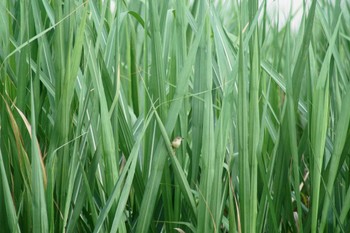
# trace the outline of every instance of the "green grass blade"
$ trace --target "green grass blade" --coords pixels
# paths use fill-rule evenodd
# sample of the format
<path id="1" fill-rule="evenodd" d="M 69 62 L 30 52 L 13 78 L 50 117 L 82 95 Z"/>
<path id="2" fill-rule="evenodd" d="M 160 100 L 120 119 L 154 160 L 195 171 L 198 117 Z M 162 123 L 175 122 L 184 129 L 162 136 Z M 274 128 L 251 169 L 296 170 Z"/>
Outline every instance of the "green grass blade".
<path id="1" fill-rule="evenodd" d="M 0 160 L 1 180 L 2 185 L 3 195 L 5 202 L 5 210 L 7 214 L 7 224 L 11 232 L 21 232 L 20 227 L 18 223 L 18 219 L 16 215 L 16 210 L 13 202 L 9 184 L 8 182 L 6 173 L 4 165 L 3 156 L 0 149 Z"/>
<path id="2" fill-rule="evenodd" d="M 32 157 L 31 161 L 32 165 L 32 175 L 33 201 L 32 206 L 33 204 L 33 231 L 38 232 L 48 232 L 49 227 L 48 222 L 46 205 L 45 196 L 45 191 L 44 187 L 42 170 L 40 162 L 41 158 L 38 158 L 42 155 L 39 152 L 39 145 L 36 139 L 36 127 L 35 108 L 33 90 L 33 85 L 31 85 L 31 107 L 32 111 L 31 118 L 31 147 Z"/>

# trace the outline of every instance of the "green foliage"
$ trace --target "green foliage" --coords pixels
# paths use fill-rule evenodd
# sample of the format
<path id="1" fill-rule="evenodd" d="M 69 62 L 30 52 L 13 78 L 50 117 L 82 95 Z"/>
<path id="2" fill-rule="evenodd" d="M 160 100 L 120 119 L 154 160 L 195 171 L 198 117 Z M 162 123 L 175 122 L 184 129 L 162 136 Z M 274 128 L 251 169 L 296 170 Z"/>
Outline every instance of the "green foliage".
<path id="1" fill-rule="evenodd" d="M 295 30 L 291 27 L 292 17 L 283 25 L 274 22 L 267 12 L 267 1 L 113 1 L 29 0 L 17 1 L 5 0 L 0 2 L 0 204 L 1 232 L 286 232 L 350 232 L 349 124 L 350 120 L 350 4 L 346 1 L 315 1 L 303 5 L 301 27 Z M 179 148 L 173 149 L 171 142 L 177 135 L 185 138 Z"/>

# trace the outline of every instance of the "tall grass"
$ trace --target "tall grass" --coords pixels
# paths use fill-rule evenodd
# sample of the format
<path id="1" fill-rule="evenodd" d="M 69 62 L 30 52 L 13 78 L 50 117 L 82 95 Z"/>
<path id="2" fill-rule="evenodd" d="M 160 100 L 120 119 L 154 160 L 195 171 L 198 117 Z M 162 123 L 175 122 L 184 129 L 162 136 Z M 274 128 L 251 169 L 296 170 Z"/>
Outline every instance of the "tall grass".
<path id="1" fill-rule="evenodd" d="M 17 1 L 5 0 L 0 2 L 0 232 L 252 232 L 350 232 L 349 124 L 350 120 L 350 4 L 346 1 L 312 1 L 303 4 L 301 27 L 295 31 L 291 27 L 292 17 L 283 26 L 267 14 L 268 2 L 255 0 L 239 1 L 46 1 Z M 185 138 L 179 148 L 173 150 L 171 142 L 177 135 Z"/>

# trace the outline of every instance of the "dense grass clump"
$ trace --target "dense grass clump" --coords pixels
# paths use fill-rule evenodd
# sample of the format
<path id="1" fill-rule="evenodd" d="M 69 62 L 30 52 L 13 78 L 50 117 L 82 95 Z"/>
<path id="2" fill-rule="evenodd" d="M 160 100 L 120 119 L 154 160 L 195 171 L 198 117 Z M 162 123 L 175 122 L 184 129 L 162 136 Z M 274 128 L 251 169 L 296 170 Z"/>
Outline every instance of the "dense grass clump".
<path id="1" fill-rule="evenodd" d="M 269 6 L 266 0 L 226 1 L 158 1 L 26 0 L 20 1 L 2 0 L 0 7 L 0 232 L 248 232 L 350 232 L 350 134 L 350 1 L 308 1 L 298 10 L 303 13 L 300 28 L 291 30 L 292 14 L 283 25 L 267 14 Z M 181 145 L 171 143 L 178 136 L 183 138 Z"/>

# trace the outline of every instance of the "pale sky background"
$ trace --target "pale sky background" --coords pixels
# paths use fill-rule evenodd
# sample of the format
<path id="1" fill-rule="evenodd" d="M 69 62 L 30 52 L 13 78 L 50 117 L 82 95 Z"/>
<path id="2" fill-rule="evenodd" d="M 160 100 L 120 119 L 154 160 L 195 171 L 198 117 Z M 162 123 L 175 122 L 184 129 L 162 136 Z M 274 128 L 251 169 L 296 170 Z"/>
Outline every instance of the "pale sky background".
<path id="1" fill-rule="evenodd" d="M 303 13 L 302 4 L 303 4 L 303 0 L 267 0 L 267 8 L 268 16 L 269 14 L 271 20 L 277 22 L 277 18 L 279 23 L 279 28 L 283 27 L 285 24 L 288 18 L 290 13 L 294 16 L 291 22 L 291 27 L 292 31 L 296 32 L 299 29 Z M 111 1 L 110 6 L 112 13 L 115 9 L 115 1 Z M 307 3 L 310 3 L 310 0 L 306 0 Z"/>
<path id="2" fill-rule="evenodd" d="M 288 18 L 290 13 L 294 16 L 291 22 L 291 27 L 292 31 L 296 32 L 299 29 L 303 13 L 303 0 L 267 0 L 267 10 L 268 14 L 273 21 L 275 22 L 279 21 L 279 28 L 283 27 L 285 24 Z M 305 1 L 309 3 L 311 1 Z"/>

